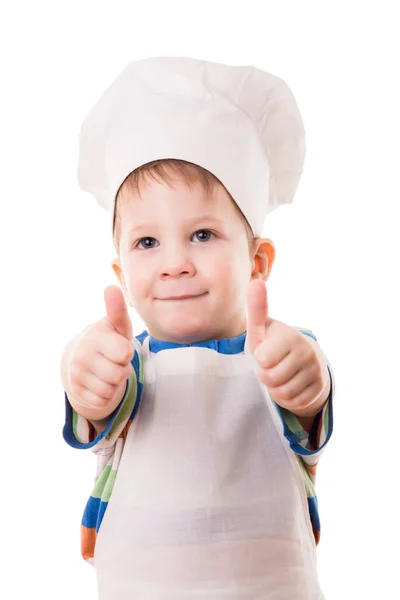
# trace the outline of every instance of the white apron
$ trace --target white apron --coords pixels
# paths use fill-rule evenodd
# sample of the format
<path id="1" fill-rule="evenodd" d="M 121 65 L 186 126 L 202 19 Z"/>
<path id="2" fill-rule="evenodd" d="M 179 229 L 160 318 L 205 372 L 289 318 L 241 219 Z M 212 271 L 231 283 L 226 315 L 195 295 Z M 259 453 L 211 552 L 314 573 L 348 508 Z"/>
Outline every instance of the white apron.
<path id="1" fill-rule="evenodd" d="M 244 354 L 223 354 L 209 348 L 195 346 L 160 350 L 156 355 L 149 352 L 149 337 L 144 341 L 145 380 L 141 405 L 129 431 L 112 493 L 97 539 L 94 558 L 100 600 L 324 600 L 317 578 L 315 545 L 302 475 L 296 458 L 283 435 L 280 418 L 266 390 L 256 376 L 256 364 L 246 344 Z"/>

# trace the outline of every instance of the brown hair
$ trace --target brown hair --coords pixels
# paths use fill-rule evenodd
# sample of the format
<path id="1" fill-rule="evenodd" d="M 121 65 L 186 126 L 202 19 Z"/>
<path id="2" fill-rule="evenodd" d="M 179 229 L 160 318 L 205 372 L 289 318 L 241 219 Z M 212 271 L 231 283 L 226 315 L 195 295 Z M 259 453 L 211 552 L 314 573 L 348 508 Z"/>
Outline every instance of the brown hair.
<path id="1" fill-rule="evenodd" d="M 223 185 L 211 172 L 195 164 L 186 161 L 175 159 L 165 159 L 154 161 L 146 164 L 131 172 L 124 181 L 118 190 L 115 202 L 115 207 L 113 227 L 113 234 L 115 249 L 119 249 L 121 225 L 120 207 L 128 201 L 129 196 L 122 193 L 127 189 L 140 194 L 140 185 L 147 179 L 152 179 L 156 181 L 171 184 L 176 177 L 184 180 L 189 187 L 199 183 L 204 187 L 207 192 L 212 193 L 216 184 Z M 254 237 L 252 230 L 246 218 L 227 190 L 228 194 L 239 214 L 245 226 L 249 244 L 249 248 L 251 248 Z"/>

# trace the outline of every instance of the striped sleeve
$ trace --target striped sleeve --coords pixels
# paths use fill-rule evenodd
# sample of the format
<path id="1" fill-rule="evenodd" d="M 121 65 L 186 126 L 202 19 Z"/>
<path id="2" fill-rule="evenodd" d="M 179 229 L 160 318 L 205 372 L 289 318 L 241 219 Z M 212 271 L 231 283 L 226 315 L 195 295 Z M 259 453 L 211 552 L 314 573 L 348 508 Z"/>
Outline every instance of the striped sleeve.
<path id="1" fill-rule="evenodd" d="M 306 493 L 310 519 L 316 545 L 318 545 L 321 535 L 321 529 L 317 496 L 315 489 L 317 467 L 319 459 L 332 435 L 333 427 L 333 400 L 335 393 L 335 381 L 331 366 L 328 360 L 328 369 L 330 380 L 330 391 L 327 401 L 321 410 L 316 416 L 310 433 L 306 432 L 294 414 L 275 403 L 282 421 L 284 434 L 297 458 L 301 472 Z M 311 337 L 317 341 L 312 331 L 296 328 L 302 333 Z"/>
<path id="2" fill-rule="evenodd" d="M 334 381 L 330 365 L 328 368 L 331 381 L 331 389 L 327 402 L 321 411 L 316 415 L 310 435 L 304 430 L 295 416 L 287 410 L 276 405 L 282 419 L 284 434 L 296 456 L 300 469 L 304 485 L 307 498 L 308 510 L 311 524 L 316 545 L 319 545 L 321 534 L 321 527 L 317 495 L 315 487 L 318 462 L 321 455 L 332 434 L 333 427 L 332 404 L 334 392 Z"/>
<path id="3" fill-rule="evenodd" d="M 130 426 L 138 411 L 142 395 L 144 380 L 144 368 L 140 342 L 134 339 L 133 343 L 136 351 L 132 361 L 133 371 L 127 383 L 124 397 L 109 421 L 105 430 L 96 437 L 95 432 L 91 432 L 91 424 L 76 413 L 67 400 L 67 417 L 63 433 L 65 441 L 75 448 L 89 448 L 97 455 L 97 466 L 94 486 L 85 507 L 81 523 L 81 555 L 90 564 L 94 565 L 94 556 L 97 537 L 102 521 L 106 512 L 116 478 L 127 434 Z"/>
<path id="4" fill-rule="evenodd" d="M 315 487 L 318 462 L 323 451 L 331 436 L 333 428 L 332 401 L 334 393 L 334 382 L 331 369 L 328 367 L 329 373 L 331 380 L 331 388 L 328 400 L 322 410 L 316 415 L 310 435 L 304 430 L 295 416 L 287 410 L 276 405 L 282 419 L 284 434 L 297 458 L 306 492 L 309 515 L 316 545 L 318 545 L 321 537 L 321 528 L 318 501 Z"/>

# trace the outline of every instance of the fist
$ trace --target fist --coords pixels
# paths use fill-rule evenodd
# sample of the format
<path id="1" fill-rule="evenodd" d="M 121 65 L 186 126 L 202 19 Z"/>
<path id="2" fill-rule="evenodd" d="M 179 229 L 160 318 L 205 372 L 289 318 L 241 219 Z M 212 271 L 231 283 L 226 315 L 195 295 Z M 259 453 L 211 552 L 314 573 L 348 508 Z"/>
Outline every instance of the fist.
<path id="1" fill-rule="evenodd" d="M 327 361 L 318 344 L 311 338 L 301 333 L 294 328 L 271 318 L 268 313 L 268 303 L 265 283 L 259 280 L 252 280 L 249 285 L 247 298 L 248 318 L 247 332 L 249 347 L 260 368 L 258 374 L 259 380 L 266 386 L 271 397 L 278 405 L 289 410 L 298 416 L 313 416 L 317 414 L 327 399 L 330 380 Z"/>
<path id="2" fill-rule="evenodd" d="M 111 414 L 121 401 L 127 380 L 132 372 L 131 362 L 134 352 L 131 340 L 133 335 L 132 326 L 123 295 L 119 287 L 115 286 L 110 286 L 105 289 L 104 296 L 106 312 L 106 317 L 90 325 L 73 340 L 68 352 L 66 390 L 70 400 L 77 412 L 90 420 L 100 420 Z"/>

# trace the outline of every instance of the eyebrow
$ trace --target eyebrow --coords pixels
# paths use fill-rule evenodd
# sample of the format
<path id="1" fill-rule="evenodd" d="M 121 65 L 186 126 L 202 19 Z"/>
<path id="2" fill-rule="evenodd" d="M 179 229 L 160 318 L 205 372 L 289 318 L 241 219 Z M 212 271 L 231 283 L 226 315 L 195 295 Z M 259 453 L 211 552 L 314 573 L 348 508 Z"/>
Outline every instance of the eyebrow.
<path id="1" fill-rule="evenodd" d="M 214 216 L 210 215 L 202 215 L 204 216 L 197 217 L 183 221 L 186 226 L 192 227 L 199 223 L 214 223 L 217 225 L 221 226 L 225 225 L 225 221 L 222 220 Z M 154 222 L 147 222 L 131 228 L 128 233 L 131 234 L 135 233 L 139 233 L 147 230 L 154 226 Z"/>

